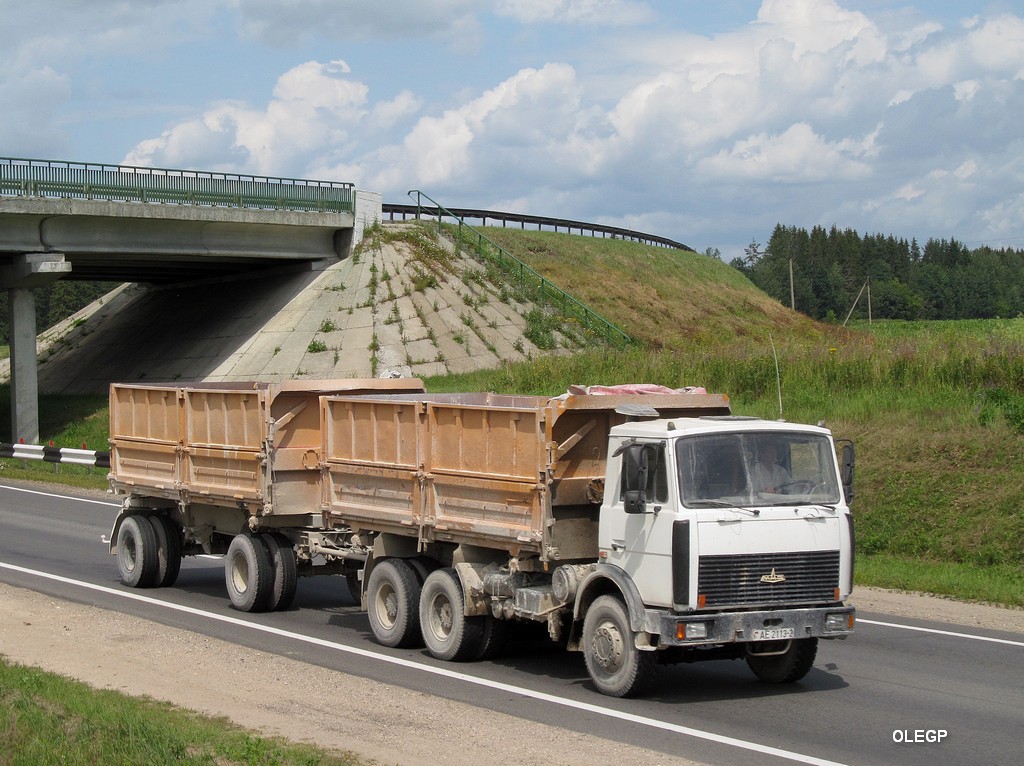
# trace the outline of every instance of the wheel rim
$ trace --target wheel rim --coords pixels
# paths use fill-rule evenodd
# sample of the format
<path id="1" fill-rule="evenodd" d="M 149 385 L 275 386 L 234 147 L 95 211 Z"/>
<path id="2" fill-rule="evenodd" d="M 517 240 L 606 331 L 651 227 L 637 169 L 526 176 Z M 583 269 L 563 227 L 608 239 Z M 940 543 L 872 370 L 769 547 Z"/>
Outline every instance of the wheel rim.
<path id="1" fill-rule="evenodd" d="M 622 669 L 625 655 L 625 645 L 623 636 L 617 624 L 610 620 L 605 620 L 596 629 L 592 644 L 593 658 L 600 669 L 609 675 L 613 675 Z"/>
<path id="2" fill-rule="evenodd" d="M 378 588 L 375 599 L 377 617 L 385 629 L 390 629 L 394 627 L 398 616 L 398 600 L 396 592 L 390 585 L 385 583 Z"/>
<path id="3" fill-rule="evenodd" d="M 243 556 L 236 556 L 232 566 L 232 582 L 237 592 L 241 593 L 245 593 L 249 586 L 250 577 L 248 564 Z"/>
<path id="4" fill-rule="evenodd" d="M 441 641 L 447 641 L 452 633 L 454 622 L 453 608 L 450 600 L 442 594 L 438 594 L 430 601 L 429 620 L 429 627 L 433 635 Z"/>
<path id="5" fill-rule="evenodd" d="M 137 550 L 136 541 L 134 535 L 128 534 L 123 541 L 124 553 L 124 561 L 123 565 L 124 569 L 127 573 L 133 573 L 137 565 Z"/>

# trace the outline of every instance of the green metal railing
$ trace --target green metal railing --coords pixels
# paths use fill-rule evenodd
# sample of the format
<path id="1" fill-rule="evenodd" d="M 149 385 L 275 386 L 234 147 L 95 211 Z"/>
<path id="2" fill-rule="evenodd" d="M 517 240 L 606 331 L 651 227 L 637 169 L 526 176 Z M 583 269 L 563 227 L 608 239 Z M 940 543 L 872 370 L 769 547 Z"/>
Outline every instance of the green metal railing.
<path id="1" fill-rule="evenodd" d="M 12 158 L 0 158 L 0 196 L 47 197 L 264 209 L 348 213 L 354 213 L 354 192 L 352 183 L 255 176 L 200 171 Z"/>
<path id="2" fill-rule="evenodd" d="M 631 343 L 631 338 L 613 323 L 555 285 L 526 264 L 478 231 L 466 224 L 462 218 L 456 215 L 419 190 L 410 190 L 407 194 L 415 200 L 417 209 L 416 217 L 421 218 L 421 198 L 427 199 L 436 209 L 438 221 L 438 231 L 442 231 L 442 218 L 453 219 L 457 225 L 457 239 L 473 248 L 478 259 L 499 269 L 507 279 L 514 283 L 524 296 L 533 302 L 551 307 L 567 320 L 577 322 L 585 332 L 611 345 L 621 348 Z"/>

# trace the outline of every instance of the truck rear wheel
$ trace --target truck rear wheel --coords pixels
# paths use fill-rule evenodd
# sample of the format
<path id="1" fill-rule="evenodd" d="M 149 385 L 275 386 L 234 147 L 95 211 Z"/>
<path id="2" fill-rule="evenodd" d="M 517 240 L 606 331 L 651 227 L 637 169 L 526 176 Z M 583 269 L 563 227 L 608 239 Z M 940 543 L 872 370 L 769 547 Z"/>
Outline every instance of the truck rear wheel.
<path id="1" fill-rule="evenodd" d="M 125 517 L 122 521 L 117 534 L 117 561 L 120 578 L 125 585 L 138 588 L 148 588 L 156 585 L 159 572 L 159 563 L 158 538 L 153 525 L 146 516 L 134 514 Z"/>
<path id="2" fill-rule="evenodd" d="M 479 647 L 475 659 L 488 660 L 499 656 L 505 649 L 511 629 L 510 621 L 498 619 L 489 614 L 483 618 L 484 623 Z"/>
<path id="3" fill-rule="evenodd" d="M 466 617 L 465 612 L 465 602 L 461 584 L 454 569 L 444 568 L 430 573 L 424 583 L 420 600 L 420 619 L 425 645 L 432 655 L 438 659 L 456 661 L 476 658 L 479 654 L 483 643 L 484 617 Z"/>
<path id="4" fill-rule="evenodd" d="M 367 612 L 372 630 L 377 641 L 383 645 L 393 647 L 408 647 L 421 645 L 422 639 L 418 609 L 421 587 L 413 569 L 402 559 L 390 558 L 379 562 L 372 569 L 366 588 Z"/>
<path id="5" fill-rule="evenodd" d="M 268 610 L 273 611 L 289 609 L 294 599 L 297 588 L 297 563 L 293 544 L 287 537 L 279 533 L 270 533 L 262 536 L 268 550 L 273 573 L 273 580 L 271 594 L 268 605 Z"/>
<path id="6" fill-rule="evenodd" d="M 657 657 L 653 651 L 641 651 L 636 647 L 625 605 L 619 598 L 608 594 L 596 598 L 586 614 L 583 630 L 584 656 L 590 678 L 600 692 L 612 697 L 628 697 L 642 692 L 652 682 L 657 663 Z"/>
<path id="7" fill-rule="evenodd" d="M 158 587 L 170 587 L 175 583 L 180 571 L 182 556 L 182 530 L 175 522 L 163 515 L 148 517 L 157 537 L 157 547 L 158 571 L 154 584 Z"/>
<path id="8" fill-rule="evenodd" d="M 228 549 L 225 560 L 225 577 L 228 594 L 232 604 L 238 610 L 248 612 L 261 612 L 267 609 L 272 595 L 273 581 L 273 569 L 268 549 L 262 539 L 246 532 L 234 537 Z"/>
<path id="9" fill-rule="evenodd" d="M 771 683 L 789 683 L 797 681 L 804 677 L 811 669 L 815 660 L 818 643 L 818 638 L 790 640 L 787 650 L 780 654 L 764 655 L 748 654 L 746 660 L 749 667 L 760 680 Z"/>

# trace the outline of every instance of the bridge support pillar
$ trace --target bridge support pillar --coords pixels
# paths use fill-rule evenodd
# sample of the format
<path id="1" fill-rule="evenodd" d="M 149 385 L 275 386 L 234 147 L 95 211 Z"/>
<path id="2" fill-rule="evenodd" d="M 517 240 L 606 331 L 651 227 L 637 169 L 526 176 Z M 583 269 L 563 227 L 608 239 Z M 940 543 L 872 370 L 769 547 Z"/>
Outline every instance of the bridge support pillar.
<path id="1" fill-rule="evenodd" d="M 33 253 L 16 257 L 13 263 L 0 269 L 0 285 L 8 289 L 9 334 L 10 348 L 11 442 L 16 443 L 23 438 L 26 443 L 35 444 L 39 442 L 38 384 L 36 349 L 37 334 L 34 289 L 50 284 L 71 271 L 71 264 L 66 261 L 63 254 L 47 253 Z"/>

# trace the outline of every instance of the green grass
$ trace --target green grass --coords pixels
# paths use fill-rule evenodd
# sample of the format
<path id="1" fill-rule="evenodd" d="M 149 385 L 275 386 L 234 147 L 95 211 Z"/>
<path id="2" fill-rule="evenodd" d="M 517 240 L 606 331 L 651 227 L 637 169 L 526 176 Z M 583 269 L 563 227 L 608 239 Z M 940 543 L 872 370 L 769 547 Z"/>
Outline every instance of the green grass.
<path id="1" fill-rule="evenodd" d="M 358 766 L 364 762 L 351 754 L 332 754 L 308 746 L 256 735 L 221 719 L 212 719 L 161 702 L 134 699 L 113 691 L 99 691 L 65 677 L 7 662 L 0 656 L 0 764 L 7 766 L 70 766 L 96 764 L 111 766 L 146 764 L 167 764 L 279 766 Z"/>
<path id="2" fill-rule="evenodd" d="M 1007 566 L 978 567 L 967 564 L 956 564 L 949 562 L 924 561 L 891 556 L 859 556 L 856 561 L 855 582 L 860 585 L 867 585 L 898 590 L 925 592 L 960 600 L 979 601 L 1023 606 L 1021 595 L 1024 591 L 1024 573 L 1019 567 Z"/>

